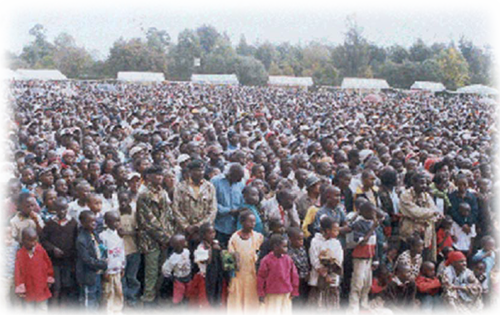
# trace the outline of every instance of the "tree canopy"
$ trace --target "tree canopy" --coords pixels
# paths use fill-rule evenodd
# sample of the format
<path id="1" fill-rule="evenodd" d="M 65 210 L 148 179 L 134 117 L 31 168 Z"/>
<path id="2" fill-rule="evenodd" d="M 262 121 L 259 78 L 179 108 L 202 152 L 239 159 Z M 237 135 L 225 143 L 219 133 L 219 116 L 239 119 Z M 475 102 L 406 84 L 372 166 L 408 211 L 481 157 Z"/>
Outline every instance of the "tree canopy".
<path id="1" fill-rule="evenodd" d="M 168 80 L 189 80 L 193 73 L 210 74 L 237 74 L 242 84 L 261 85 L 266 83 L 268 75 L 311 76 L 317 85 L 340 85 L 344 77 L 385 78 L 390 85 L 399 88 L 409 88 L 414 81 L 440 81 L 451 90 L 469 84 L 494 85 L 494 60 L 490 47 L 476 47 L 472 41 L 462 37 L 457 46 L 453 43 L 426 43 L 419 38 L 408 48 L 398 45 L 383 47 L 364 38 L 362 28 L 351 18 L 346 19 L 347 30 L 342 44 L 336 45 L 314 42 L 293 45 L 287 42 L 275 44 L 268 41 L 252 44 L 242 35 L 234 47 L 228 35 L 209 25 L 203 25 L 195 29 L 185 29 L 178 34 L 177 41 L 173 42 L 167 30 L 162 30 L 152 27 L 146 30 L 143 37 L 127 39 L 119 38 L 114 42 L 105 60 L 97 60 L 83 47 L 78 46 L 71 34 L 61 33 L 51 42 L 47 39 L 45 26 L 37 24 L 28 32 L 34 39 L 24 47 L 19 55 L 7 51 L 6 59 L 10 68 L 57 69 L 70 78 L 114 78 L 119 71 L 140 71 L 163 72 Z"/>

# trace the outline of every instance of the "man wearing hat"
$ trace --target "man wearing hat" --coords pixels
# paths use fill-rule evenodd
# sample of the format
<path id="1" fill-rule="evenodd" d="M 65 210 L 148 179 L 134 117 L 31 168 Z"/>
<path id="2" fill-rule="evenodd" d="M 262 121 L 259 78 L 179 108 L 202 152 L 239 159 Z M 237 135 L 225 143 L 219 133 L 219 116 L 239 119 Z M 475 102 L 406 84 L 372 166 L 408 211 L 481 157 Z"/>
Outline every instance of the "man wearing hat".
<path id="1" fill-rule="evenodd" d="M 307 210 L 312 206 L 320 207 L 319 203 L 320 187 L 320 179 L 315 175 L 311 173 L 307 177 L 305 181 L 305 187 L 307 192 L 300 197 L 296 201 L 296 205 L 297 211 L 299 215 L 300 220 L 303 221 L 307 213 Z"/>

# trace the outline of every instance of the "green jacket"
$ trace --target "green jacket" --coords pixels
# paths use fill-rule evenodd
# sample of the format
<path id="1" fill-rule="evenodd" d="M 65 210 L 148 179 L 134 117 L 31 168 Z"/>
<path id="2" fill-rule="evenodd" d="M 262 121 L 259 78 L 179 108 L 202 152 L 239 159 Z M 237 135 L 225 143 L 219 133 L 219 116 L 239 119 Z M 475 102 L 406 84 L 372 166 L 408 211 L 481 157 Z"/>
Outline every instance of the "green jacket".
<path id="1" fill-rule="evenodd" d="M 170 204 L 170 200 L 166 191 L 163 188 L 155 192 L 152 187 L 147 187 L 143 192 L 139 193 L 137 201 L 137 213 L 138 235 L 138 246 L 140 251 L 145 254 L 155 250 L 159 250 L 162 244 L 166 246 L 170 238 L 173 234 L 175 230 L 173 214 Z"/>

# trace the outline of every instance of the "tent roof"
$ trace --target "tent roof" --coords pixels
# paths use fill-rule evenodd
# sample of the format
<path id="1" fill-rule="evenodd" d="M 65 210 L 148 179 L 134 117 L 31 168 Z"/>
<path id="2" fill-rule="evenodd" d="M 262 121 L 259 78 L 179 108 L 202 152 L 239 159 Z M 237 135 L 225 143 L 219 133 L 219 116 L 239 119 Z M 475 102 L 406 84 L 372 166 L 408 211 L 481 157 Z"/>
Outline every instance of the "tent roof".
<path id="1" fill-rule="evenodd" d="M 42 69 L 38 70 L 26 69 L 19 69 L 15 72 L 19 75 L 19 80 L 67 80 L 67 77 L 62 74 L 59 70 L 52 70 Z"/>
<path id="2" fill-rule="evenodd" d="M 21 77 L 15 71 L 8 69 L 1 69 L 0 79 L 7 80 L 18 79 Z"/>
<path id="3" fill-rule="evenodd" d="M 302 77 L 282 76 L 269 76 L 269 79 L 268 84 L 270 85 L 291 86 L 311 86 L 313 85 L 313 81 L 311 77 Z"/>
<path id="4" fill-rule="evenodd" d="M 140 82 L 161 82 L 165 80 L 165 78 L 163 73 L 151 72 L 118 72 L 117 76 L 117 80 L 119 81 Z"/>
<path id="5" fill-rule="evenodd" d="M 237 85 L 240 83 L 239 82 L 235 74 L 225 74 L 221 75 L 207 74 L 193 74 L 191 77 L 191 82 L 201 84 L 220 84 Z"/>
<path id="6" fill-rule="evenodd" d="M 412 85 L 410 89 L 425 90 L 427 91 L 438 92 L 446 90 L 445 86 L 441 83 L 437 82 L 423 81 L 415 81 L 413 85 Z"/>
<path id="7" fill-rule="evenodd" d="M 476 84 L 478 85 L 473 85 L 467 86 L 457 89 L 456 93 L 463 94 L 469 94 L 490 95 L 498 95 L 499 91 L 493 88 L 487 86 Z"/>
<path id="8" fill-rule="evenodd" d="M 385 89 L 390 88 L 386 80 L 380 79 L 376 79 L 354 78 L 344 78 L 342 82 L 341 88 L 344 89 Z"/>

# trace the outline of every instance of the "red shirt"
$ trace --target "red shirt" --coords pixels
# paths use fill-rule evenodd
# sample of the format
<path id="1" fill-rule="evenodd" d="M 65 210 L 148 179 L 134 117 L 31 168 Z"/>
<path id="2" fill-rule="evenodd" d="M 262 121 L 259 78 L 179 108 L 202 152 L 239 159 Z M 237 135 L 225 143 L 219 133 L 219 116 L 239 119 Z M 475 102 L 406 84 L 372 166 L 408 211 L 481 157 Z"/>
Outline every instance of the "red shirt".
<path id="1" fill-rule="evenodd" d="M 417 287 L 418 292 L 421 293 L 432 295 L 434 295 L 438 293 L 441 287 L 441 283 L 437 277 L 431 278 L 423 277 L 425 276 L 421 275 L 416 278 L 415 282 Z"/>
<path id="2" fill-rule="evenodd" d="M 448 238 L 447 236 L 445 240 L 445 232 L 442 228 L 438 230 L 437 235 L 437 242 L 438 246 L 442 241 L 443 243 L 438 249 L 438 251 L 440 251 L 444 248 L 442 247 L 452 247 L 453 245 L 453 240 L 451 236 L 451 233 L 449 233 Z M 444 243 L 443 241 L 444 238 Z"/>
<path id="3" fill-rule="evenodd" d="M 257 289 L 259 297 L 263 297 L 267 294 L 281 294 L 292 293 L 293 296 L 299 296 L 299 278 L 297 270 L 291 257 L 285 254 L 278 258 L 275 256 L 274 252 L 271 252 L 262 259 L 258 272 L 257 279 Z"/>
<path id="4" fill-rule="evenodd" d="M 44 248 L 39 244 L 37 244 L 34 249 L 33 255 L 31 258 L 27 249 L 23 247 L 17 252 L 15 267 L 15 293 L 25 293 L 26 295 L 25 300 L 29 302 L 32 301 L 39 302 L 47 300 L 52 296 L 47 283 L 54 283 L 54 274 L 51 261 Z"/>

